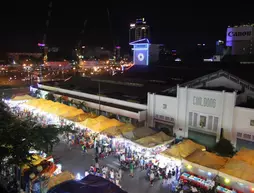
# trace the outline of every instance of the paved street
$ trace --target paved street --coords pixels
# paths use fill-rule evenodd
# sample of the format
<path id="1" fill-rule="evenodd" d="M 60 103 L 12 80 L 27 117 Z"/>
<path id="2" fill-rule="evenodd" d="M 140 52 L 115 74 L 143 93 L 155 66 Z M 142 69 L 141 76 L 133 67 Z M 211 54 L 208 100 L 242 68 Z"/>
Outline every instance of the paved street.
<path id="1" fill-rule="evenodd" d="M 94 163 L 93 158 L 94 154 L 94 150 L 89 150 L 87 154 L 82 155 L 81 148 L 78 147 L 71 150 L 70 151 L 64 143 L 61 143 L 55 147 L 53 155 L 57 157 L 60 157 L 60 161 L 63 167 L 63 170 L 68 170 L 76 175 L 77 173 L 84 174 L 85 170 L 89 169 L 90 165 Z M 159 183 L 157 180 L 152 188 L 149 183 L 145 178 L 145 171 L 141 171 L 140 169 L 136 169 L 134 178 L 129 177 L 129 170 L 124 171 L 123 177 L 121 181 L 121 185 L 123 189 L 129 193 L 141 193 L 139 192 L 152 193 L 156 192 L 165 193 L 170 193 L 169 185 Z M 120 165 L 118 162 L 117 158 L 112 156 L 98 161 L 100 165 L 107 165 L 109 168 L 118 169 Z"/>

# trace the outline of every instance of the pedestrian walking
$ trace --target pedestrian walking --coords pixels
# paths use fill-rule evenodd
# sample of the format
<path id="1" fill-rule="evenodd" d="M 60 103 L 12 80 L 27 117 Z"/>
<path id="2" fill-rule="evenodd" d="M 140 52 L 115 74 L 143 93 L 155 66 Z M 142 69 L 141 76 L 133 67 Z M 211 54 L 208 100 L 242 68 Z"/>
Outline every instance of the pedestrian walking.
<path id="1" fill-rule="evenodd" d="M 150 176 L 150 185 L 153 186 L 154 179 L 155 177 L 154 172 L 151 171 Z"/>
<path id="2" fill-rule="evenodd" d="M 134 163 L 132 162 L 131 161 L 129 166 L 130 172 L 130 176 L 133 177 L 134 177 Z"/>
<path id="3" fill-rule="evenodd" d="M 95 163 L 99 163 L 98 162 L 99 159 L 97 154 L 95 157 Z"/>
<path id="4" fill-rule="evenodd" d="M 115 181 L 114 176 L 114 170 L 112 168 L 110 171 L 110 181 L 114 183 L 114 179 Z"/>

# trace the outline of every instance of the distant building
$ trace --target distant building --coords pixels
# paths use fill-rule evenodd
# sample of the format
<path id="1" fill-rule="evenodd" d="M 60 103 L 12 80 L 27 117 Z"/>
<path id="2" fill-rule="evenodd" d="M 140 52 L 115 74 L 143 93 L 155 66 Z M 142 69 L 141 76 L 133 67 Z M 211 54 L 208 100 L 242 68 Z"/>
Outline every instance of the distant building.
<path id="1" fill-rule="evenodd" d="M 150 39 L 150 26 L 146 24 L 146 22 L 144 18 L 140 19 L 138 19 L 137 18 L 136 23 L 134 23 L 130 24 L 129 35 L 129 42 L 131 42 L 146 38 L 149 39 Z"/>
<path id="2" fill-rule="evenodd" d="M 149 53 L 150 61 L 148 62 L 155 63 L 153 62 L 158 62 L 160 58 L 161 50 L 163 49 L 164 45 L 160 44 L 151 44 L 149 49 Z"/>
<path id="3" fill-rule="evenodd" d="M 120 46 L 116 46 L 114 50 L 114 54 L 115 58 L 117 61 L 120 60 L 121 56 L 121 52 L 119 51 L 121 51 L 121 47 Z"/>
<path id="4" fill-rule="evenodd" d="M 100 59 L 105 60 L 103 59 L 107 60 L 112 57 L 112 52 L 108 50 L 103 47 L 86 47 L 86 49 L 84 51 L 84 57 L 90 59 Z"/>
<path id="5" fill-rule="evenodd" d="M 216 55 L 221 55 L 221 57 L 224 53 L 224 45 L 225 47 L 224 41 L 220 40 L 216 41 Z"/>
<path id="6" fill-rule="evenodd" d="M 253 29 L 253 25 L 240 25 L 242 26 L 229 27 L 227 28 L 226 39 L 226 46 L 231 47 L 231 54 L 234 55 L 253 55 L 253 51 L 254 47 L 253 44 L 254 38 Z"/>

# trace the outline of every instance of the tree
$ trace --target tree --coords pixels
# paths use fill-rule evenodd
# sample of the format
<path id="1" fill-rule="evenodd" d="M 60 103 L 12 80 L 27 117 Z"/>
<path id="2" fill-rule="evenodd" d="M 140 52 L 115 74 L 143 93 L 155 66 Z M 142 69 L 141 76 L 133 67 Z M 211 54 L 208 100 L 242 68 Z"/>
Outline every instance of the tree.
<path id="1" fill-rule="evenodd" d="M 215 145 L 214 150 L 217 153 L 222 156 L 231 157 L 235 154 L 234 148 L 231 142 L 225 138 L 224 137 L 223 128 L 221 128 L 220 138 L 219 142 Z"/>
<path id="2" fill-rule="evenodd" d="M 43 151 L 47 153 L 52 152 L 54 145 L 60 141 L 59 135 L 65 132 L 76 133 L 73 129 L 73 125 L 66 125 L 62 126 L 52 125 L 47 125 L 45 126 L 39 123 L 35 118 L 28 116 L 21 119 L 15 116 L 11 113 L 10 108 L 3 103 L 0 102 L 0 169 L 7 168 L 15 165 L 18 170 L 24 164 L 30 164 L 32 160 L 32 157 L 29 152 L 32 149 L 39 151 Z M 16 176 L 16 182 L 20 182 L 20 176 Z M 18 172 L 14 173 L 17 174 Z"/>
<path id="3" fill-rule="evenodd" d="M 53 101 L 55 101 L 55 98 L 53 94 L 51 93 L 49 93 L 45 95 L 45 99 Z"/>
<path id="4" fill-rule="evenodd" d="M 53 152 L 53 146 L 60 142 L 59 135 L 63 134 L 64 133 L 75 133 L 75 130 L 71 129 L 73 128 L 73 125 L 66 125 L 62 126 L 54 125 L 47 125 L 35 124 L 33 130 L 33 137 L 37 140 L 35 141 L 34 142 L 34 147 L 36 150 L 40 150 L 48 154 Z"/>

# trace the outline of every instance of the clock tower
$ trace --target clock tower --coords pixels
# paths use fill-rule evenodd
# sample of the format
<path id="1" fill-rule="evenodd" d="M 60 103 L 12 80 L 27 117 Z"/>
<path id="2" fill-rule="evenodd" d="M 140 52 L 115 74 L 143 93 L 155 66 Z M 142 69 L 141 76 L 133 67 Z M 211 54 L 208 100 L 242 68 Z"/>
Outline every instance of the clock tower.
<path id="1" fill-rule="evenodd" d="M 134 65 L 148 65 L 149 63 L 149 51 L 150 43 L 148 39 L 142 39 L 130 43 L 131 46 L 133 46 L 132 51 L 133 49 L 133 61 Z"/>

